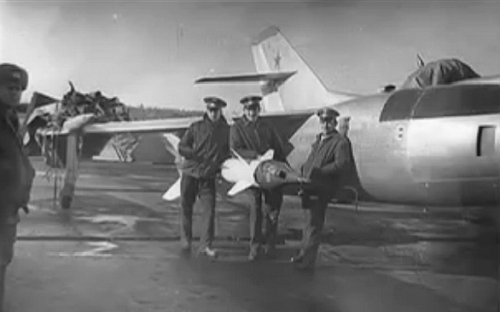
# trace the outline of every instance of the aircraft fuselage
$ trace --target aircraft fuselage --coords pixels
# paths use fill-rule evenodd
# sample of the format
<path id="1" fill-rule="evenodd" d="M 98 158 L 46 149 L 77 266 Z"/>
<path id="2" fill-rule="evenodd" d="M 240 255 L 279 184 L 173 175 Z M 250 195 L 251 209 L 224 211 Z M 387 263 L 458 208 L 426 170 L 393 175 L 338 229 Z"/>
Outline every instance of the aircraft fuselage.
<path id="1" fill-rule="evenodd" d="M 458 205 L 462 206 L 483 205 L 498 205 L 500 201 L 500 92 L 500 85 L 450 85 L 423 89 L 409 89 L 369 96 L 334 105 L 343 117 L 348 117 L 348 121 L 343 126 L 348 126 L 347 135 L 352 143 L 358 178 L 361 190 L 368 194 L 371 200 L 420 205 Z M 311 146 L 320 128 L 317 117 L 311 114 L 289 140 L 294 146 L 288 157 L 289 163 L 297 170 L 306 158 Z"/>
<path id="2" fill-rule="evenodd" d="M 356 170 L 354 180 L 358 180 L 357 187 L 366 200 L 429 206 L 499 206 L 500 199 L 500 84 L 459 84 L 419 89 L 408 89 L 358 98 L 333 105 L 340 113 L 339 126 L 341 131 L 345 131 L 352 144 Z M 306 158 L 320 128 L 319 121 L 313 109 L 300 112 L 282 113 L 263 117 L 273 124 L 288 144 L 288 163 L 298 171 Z M 112 135 L 90 137 L 87 133 L 83 149 L 89 149 L 85 142 L 95 142 L 98 138 L 99 144 L 88 154 L 96 154 Z"/>

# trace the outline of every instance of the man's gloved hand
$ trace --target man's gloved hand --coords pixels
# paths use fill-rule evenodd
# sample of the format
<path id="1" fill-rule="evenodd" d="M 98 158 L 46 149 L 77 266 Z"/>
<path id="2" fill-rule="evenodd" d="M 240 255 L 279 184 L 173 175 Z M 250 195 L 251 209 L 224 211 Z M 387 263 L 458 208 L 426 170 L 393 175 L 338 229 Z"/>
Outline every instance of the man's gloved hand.
<path id="1" fill-rule="evenodd" d="M 198 160 L 195 151 L 191 148 L 183 146 L 179 146 L 179 151 L 181 155 L 184 155 L 182 156 L 186 158 L 184 159 L 193 160 Z"/>
<path id="2" fill-rule="evenodd" d="M 15 206 L 20 207 L 17 209 L 24 209 L 22 210 L 26 213 L 29 213 L 28 205 L 31 199 L 31 190 L 32 188 L 31 183 L 30 185 L 23 187 L 22 191 L 20 194 L 20 196 L 18 204 Z"/>
<path id="3" fill-rule="evenodd" d="M 192 149 L 191 149 L 186 148 L 182 149 L 183 156 L 187 159 L 192 159 L 194 157 L 194 153 Z"/>

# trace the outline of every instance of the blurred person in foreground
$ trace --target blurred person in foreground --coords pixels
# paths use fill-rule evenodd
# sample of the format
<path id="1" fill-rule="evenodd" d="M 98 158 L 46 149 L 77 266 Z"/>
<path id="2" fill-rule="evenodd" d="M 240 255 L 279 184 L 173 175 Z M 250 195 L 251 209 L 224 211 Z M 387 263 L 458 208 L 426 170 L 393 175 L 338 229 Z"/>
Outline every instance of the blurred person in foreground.
<path id="1" fill-rule="evenodd" d="M 22 68 L 13 64 L 0 64 L 0 311 L 3 311 L 5 287 L 5 278 L 7 266 L 11 263 L 14 253 L 14 244 L 16 240 L 17 226 L 20 220 L 18 210 L 23 209 L 26 213 L 30 198 L 30 194 L 35 172 L 24 150 L 20 130 L 20 124 L 16 111 L 16 107 L 20 102 L 23 91 L 28 87 L 28 73 Z"/>

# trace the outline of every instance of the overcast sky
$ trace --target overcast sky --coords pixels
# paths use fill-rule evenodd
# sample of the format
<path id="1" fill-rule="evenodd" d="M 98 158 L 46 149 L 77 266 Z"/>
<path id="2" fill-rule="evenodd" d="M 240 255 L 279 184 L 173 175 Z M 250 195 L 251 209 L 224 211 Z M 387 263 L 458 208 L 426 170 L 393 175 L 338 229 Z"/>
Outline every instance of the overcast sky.
<path id="1" fill-rule="evenodd" d="M 30 74 L 30 86 L 25 98 L 29 98 L 34 89 L 60 98 L 68 89 L 68 79 L 80 90 L 86 92 L 100 90 L 109 96 L 118 96 L 125 104 L 203 109 L 201 98 L 207 95 L 218 95 L 229 100 L 231 110 L 238 109 L 237 100 L 246 93 L 256 91 L 257 87 L 217 86 L 194 86 L 193 80 L 209 73 L 227 74 L 254 71 L 250 48 L 251 38 L 268 26 L 275 25 L 279 27 L 327 86 L 333 89 L 362 93 L 369 93 L 388 83 L 400 84 L 416 67 L 416 54 L 420 53 L 426 61 L 449 57 L 457 57 L 469 64 L 482 75 L 500 74 L 500 1 L 275 1 L 271 3 L 242 1 L 194 2 L 149 1 L 0 1 L 0 61 L 17 63 L 27 68 Z"/>

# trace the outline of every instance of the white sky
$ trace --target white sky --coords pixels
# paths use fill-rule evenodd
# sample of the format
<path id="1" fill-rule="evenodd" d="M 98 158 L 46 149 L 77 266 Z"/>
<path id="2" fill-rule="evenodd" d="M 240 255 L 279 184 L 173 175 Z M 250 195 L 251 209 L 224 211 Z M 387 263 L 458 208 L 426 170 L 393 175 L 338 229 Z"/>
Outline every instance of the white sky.
<path id="1" fill-rule="evenodd" d="M 25 95 L 28 99 L 34 89 L 59 98 L 69 89 L 68 80 L 72 81 L 81 92 L 101 90 L 107 96 L 117 96 L 127 104 L 202 109 L 202 96 L 215 95 L 227 98 L 233 111 L 238 109 L 237 100 L 247 93 L 256 91 L 257 87 L 217 86 L 194 86 L 193 80 L 210 72 L 224 74 L 254 71 L 249 45 L 252 37 L 270 25 L 278 25 L 325 84 L 334 89 L 363 93 L 369 93 L 388 83 L 400 84 L 415 67 L 417 52 L 427 60 L 456 56 L 469 64 L 479 73 L 485 75 L 500 73 L 500 1 L 307 1 L 262 3 L 243 1 L 195 2 L 67 1 L 0 1 L 0 62 L 16 62 L 30 72 L 30 86 Z"/>

